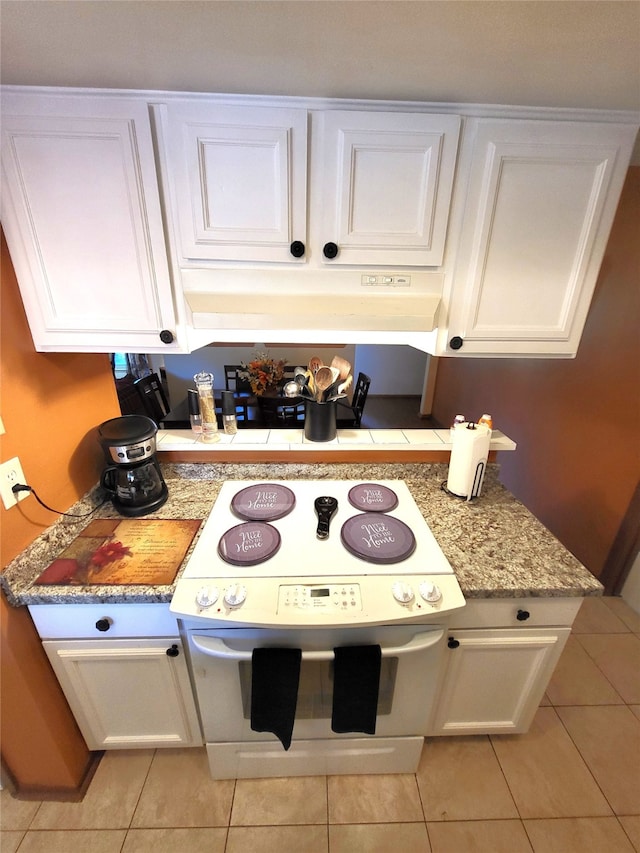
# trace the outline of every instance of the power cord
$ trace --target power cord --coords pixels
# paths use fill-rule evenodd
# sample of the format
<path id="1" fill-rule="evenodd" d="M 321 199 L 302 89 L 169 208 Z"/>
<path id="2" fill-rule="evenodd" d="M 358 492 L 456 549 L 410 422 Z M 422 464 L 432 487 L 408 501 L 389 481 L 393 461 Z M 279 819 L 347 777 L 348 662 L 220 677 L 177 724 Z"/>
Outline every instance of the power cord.
<path id="1" fill-rule="evenodd" d="M 16 494 L 24 491 L 31 492 L 39 504 L 49 511 L 53 512 L 60 515 L 68 516 L 78 518 L 82 518 L 90 516 L 109 500 L 106 498 L 92 510 L 86 513 L 80 514 L 65 512 L 52 508 L 42 501 L 33 487 L 23 484 L 15 484 L 12 488 L 12 492 Z"/>

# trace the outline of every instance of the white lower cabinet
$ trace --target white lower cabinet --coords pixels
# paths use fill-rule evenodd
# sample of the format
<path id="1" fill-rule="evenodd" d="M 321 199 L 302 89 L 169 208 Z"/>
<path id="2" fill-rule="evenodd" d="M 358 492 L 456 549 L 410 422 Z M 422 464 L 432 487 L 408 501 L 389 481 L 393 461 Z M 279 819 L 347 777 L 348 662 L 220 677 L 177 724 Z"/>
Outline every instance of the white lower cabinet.
<path id="1" fill-rule="evenodd" d="M 175 634 L 151 637 L 139 636 L 144 629 L 144 618 L 148 615 L 156 624 L 163 621 L 154 610 L 166 605 L 118 605 L 99 608 L 99 617 L 96 622 L 94 605 L 42 605 L 29 608 L 41 636 L 65 632 L 66 638 L 43 638 L 43 645 L 76 720 L 89 748 L 94 750 L 154 747 L 200 746 L 202 737 L 183 647 L 174 623 Z M 85 617 L 87 610 L 93 633 L 104 634 L 99 639 L 93 638 L 82 624 L 74 621 L 74 616 Z M 136 623 L 135 635 L 122 638 L 118 627 L 129 621 Z M 66 628 L 61 630 L 57 623 L 65 610 L 69 610 Z"/>
<path id="2" fill-rule="evenodd" d="M 527 600 L 472 602 L 450 626 L 446 660 L 439 686 L 438 697 L 428 732 L 431 736 L 503 733 L 519 733 L 527 731 L 542 698 L 571 630 L 571 626 L 582 599 L 544 601 L 545 599 Z"/>

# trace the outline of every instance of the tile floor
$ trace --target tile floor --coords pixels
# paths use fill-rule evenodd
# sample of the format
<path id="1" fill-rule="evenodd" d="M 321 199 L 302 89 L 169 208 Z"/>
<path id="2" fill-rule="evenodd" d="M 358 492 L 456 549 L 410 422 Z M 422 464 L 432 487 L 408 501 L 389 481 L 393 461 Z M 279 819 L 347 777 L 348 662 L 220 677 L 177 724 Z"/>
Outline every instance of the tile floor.
<path id="1" fill-rule="evenodd" d="M 428 739 L 416 775 L 313 777 L 264 780 L 211 781 L 203 749 L 107 752 L 82 803 L 26 802 L 13 799 L 6 790 L 1 792 L 1 853 L 210 853 L 430 853 L 626 853 L 640 850 L 640 617 L 620 599 L 585 599 L 570 638 L 530 732 L 524 735 Z"/>

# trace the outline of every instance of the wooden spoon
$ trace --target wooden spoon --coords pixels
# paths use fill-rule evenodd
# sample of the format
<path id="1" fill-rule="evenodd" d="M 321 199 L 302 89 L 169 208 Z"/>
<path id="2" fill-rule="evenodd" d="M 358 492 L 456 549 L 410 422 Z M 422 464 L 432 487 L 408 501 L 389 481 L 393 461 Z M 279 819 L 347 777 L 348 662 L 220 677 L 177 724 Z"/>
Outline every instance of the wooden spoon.
<path id="1" fill-rule="evenodd" d="M 316 402 L 322 402 L 324 393 L 334 381 L 333 372 L 328 366 L 320 366 L 315 375 Z"/>
<path id="2" fill-rule="evenodd" d="M 345 359 L 337 355 L 332 358 L 331 367 L 336 368 L 339 372 L 339 379 L 343 381 L 351 374 L 351 364 Z"/>
<path id="3" fill-rule="evenodd" d="M 314 355 L 309 361 L 308 368 L 311 373 L 315 375 L 318 370 L 323 364 L 320 358 Z"/>
<path id="4" fill-rule="evenodd" d="M 349 374 L 341 385 L 339 385 L 337 390 L 339 394 L 344 394 L 350 387 L 353 381 L 353 375 Z"/>

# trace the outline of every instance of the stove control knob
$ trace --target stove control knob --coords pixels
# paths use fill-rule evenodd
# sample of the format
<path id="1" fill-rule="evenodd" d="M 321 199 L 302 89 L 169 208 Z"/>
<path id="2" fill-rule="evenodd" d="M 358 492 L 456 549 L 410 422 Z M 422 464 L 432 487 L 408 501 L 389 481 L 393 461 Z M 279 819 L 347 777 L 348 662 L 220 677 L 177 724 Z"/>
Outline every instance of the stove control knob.
<path id="1" fill-rule="evenodd" d="M 197 605 L 202 608 L 207 608 L 213 605 L 218 600 L 219 592 L 216 587 L 204 586 L 197 591 L 195 598 Z"/>
<path id="2" fill-rule="evenodd" d="M 247 594 L 246 588 L 241 584 L 231 584 L 224 593 L 224 602 L 230 607 L 236 607 L 242 605 L 246 598 Z"/>
<path id="3" fill-rule="evenodd" d="M 395 600 L 402 604 L 409 604 L 414 598 L 414 594 L 412 588 L 407 584 L 400 582 L 393 583 L 392 592 Z"/>
<path id="4" fill-rule="evenodd" d="M 425 601 L 432 603 L 439 601 L 442 597 L 442 593 L 438 586 L 431 582 L 425 582 L 420 585 L 419 590 L 422 597 Z"/>

